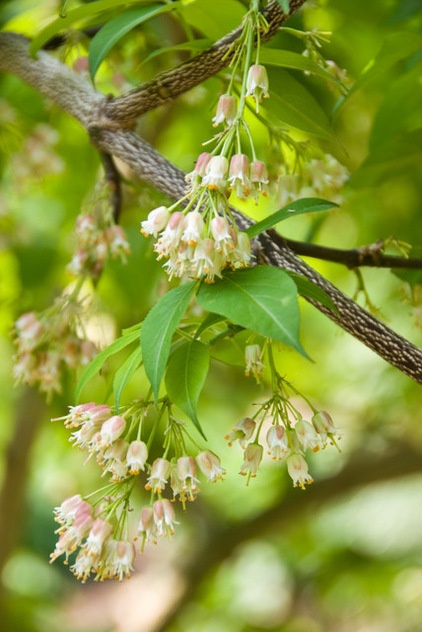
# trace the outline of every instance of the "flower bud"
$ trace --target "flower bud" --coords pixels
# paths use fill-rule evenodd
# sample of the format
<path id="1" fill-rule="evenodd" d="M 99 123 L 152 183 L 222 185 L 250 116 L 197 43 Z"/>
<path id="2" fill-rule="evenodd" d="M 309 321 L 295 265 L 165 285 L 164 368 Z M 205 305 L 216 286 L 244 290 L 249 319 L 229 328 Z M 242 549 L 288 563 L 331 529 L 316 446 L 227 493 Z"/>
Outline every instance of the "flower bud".
<path id="1" fill-rule="evenodd" d="M 293 485 L 296 487 L 300 487 L 305 490 L 305 485 L 313 482 L 312 478 L 308 472 L 308 466 L 303 456 L 297 453 L 295 453 L 290 455 L 287 459 L 287 469 L 289 474 L 293 481 Z"/>
<path id="2" fill-rule="evenodd" d="M 126 458 L 127 465 L 129 469 L 129 473 L 133 475 L 138 474 L 140 470 L 144 471 L 146 462 L 148 455 L 148 450 L 146 445 L 143 441 L 135 440 L 130 443 L 127 453 Z"/>
<path id="3" fill-rule="evenodd" d="M 230 126 L 233 122 L 236 116 L 237 106 L 236 100 L 233 96 L 227 95 L 222 95 L 219 99 L 217 107 L 216 116 L 212 120 L 215 127 L 219 125 L 220 123 L 225 122 Z"/>
<path id="4" fill-rule="evenodd" d="M 268 448 L 268 452 L 274 460 L 282 460 L 290 451 L 287 435 L 285 428 L 281 425 L 274 425 L 269 428 L 266 437 Z"/>
<path id="5" fill-rule="evenodd" d="M 102 445 L 105 446 L 109 445 L 123 434 L 126 426 L 126 422 L 124 418 L 120 416 L 113 416 L 103 423 L 101 427 L 100 433 Z"/>
<path id="6" fill-rule="evenodd" d="M 166 206 L 160 206 L 149 213 L 147 220 L 141 222 L 141 231 L 144 236 L 152 235 L 157 238 L 158 233 L 165 228 L 168 222 L 170 217 L 170 213 Z"/>
<path id="7" fill-rule="evenodd" d="M 263 453 L 263 448 L 261 444 L 255 443 L 250 443 L 246 448 L 244 454 L 244 460 L 241 467 L 240 474 L 243 475 L 249 475 L 249 477 L 255 477 L 262 459 Z"/>

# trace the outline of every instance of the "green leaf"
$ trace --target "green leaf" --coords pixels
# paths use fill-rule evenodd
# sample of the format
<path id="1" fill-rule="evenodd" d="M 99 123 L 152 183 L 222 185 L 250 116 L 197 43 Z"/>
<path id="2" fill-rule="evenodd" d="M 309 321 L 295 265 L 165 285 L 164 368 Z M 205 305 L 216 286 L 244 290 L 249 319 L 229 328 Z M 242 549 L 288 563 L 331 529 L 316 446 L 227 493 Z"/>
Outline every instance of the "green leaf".
<path id="1" fill-rule="evenodd" d="M 422 49 L 422 34 L 417 32 L 408 30 L 404 31 L 397 31 L 390 34 L 386 37 L 379 52 L 367 67 L 359 79 L 354 85 L 351 92 L 353 92 L 357 89 L 368 83 L 378 79 L 381 74 L 393 66 L 398 62 L 418 52 Z"/>
<path id="2" fill-rule="evenodd" d="M 150 382 L 156 399 L 158 398 L 159 389 L 164 373 L 170 350 L 171 340 L 181 318 L 187 307 L 196 287 L 196 282 L 192 281 L 169 291 L 149 312 L 143 323 L 141 331 L 141 345 L 145 371 Z"/>
<path id="3" fill-rule="evenodd" d="M 352 175 L 349 181 L 350 186 L 358 188 L 361 187 L 376 186 L 380 185 L 392 178 L 396 178 L 398 174 L 408 172 L 409 174 L 416 171 L 422 160 L 422 130 L 416 130 L 411 132 L 398 132 L 381 146 L 374 148 L 369 155 L 359 167 Z"/>
<path id="4" fill-rule="evenodd" d="M 326 80 L 339 84 L 338 80 L 316 63 L 310 59 L 301 54 L 290 51 L 278 49 L 264 48 L 260 51 L 260 63 L 266 64 L 266 65 L 289 68 L 295 70 L 306 71 L 323 78 Z"/>
<path id="5" fill-rule="evenodd" d="M 203 0 L 200 2 L 188 2 L 183 4 L 180 8 L 180 12 L 186 22 L 210 39 L 216 41 L 241 24 L 245 11 L 244 7 L 236 0 Z"/>
<path id="6" fill-rule="evenodd" d="M 85 26 L 98 24 L 108 19 L 108 17 L 125 8 L 135 4 L 139 6 L 141 4 L 147 5 L 151 4 L 150 0 L 124 0 L 121 2 L 117 0 L 98 0 L 89 3 L 67 12 L 65 16 L 53 19 L 32 41 L 30 45 L 30 51 L 31 55 L 35 55 L 37 51 L 41 49 L 49 40 L 60 32 L 67 29 L 78 22 L 78 26 Z"/>
<path id="7" fill-rule="evenodd" d="M 270 69 L 269 73 L 270 93 L 270 98 L 265 100 L 263 104 L 266 110 L 274 116 L 276 120 L 315 136 L 338 143 L 333 132 L 329 119 L 318 103 L 305 86 L 291 76 L 288 71 Z"/>
<path id="8" fill-rule="evenodd" d="M 304 276 L 291 272 L 287 271 L 288 274 L 296 284 L 299 294 L 305 298 L 309 298 L 316 301 L 335 312 L 338 312 L 337 307 L 328 294 L 321 288 L 310 281 Z"/>
<path id="9" fill-rule="evenodd" d="M 112 47 L 125 35 L 136 26 L 159 14 L 173 9 L 172 5 L 160 5 L 155 3 L 150 6 L 134 8 L 119 15 L 105 24 L 96 34 L 92 40 L 89 49 L 89 68 L 91 77 L 93 80 L 100 65 Z"/>
<path id="10" fill-rule="evenodd" d="M 117 415 L 119 410 L 121 396 L 130 379 L 142 362 L 142 352 L 139 345 L 129 356 L 117 371 L 114 377 L 113 384 L 113 388 L 116 412 Z"/>
<path id="11" fill-rule="evenodd" d="M 75 396 L 76 401 L 78 401 L 81 392 L 86 383 L 99 372 L 108 358 L 131 344 L 135 341 L 139 339 L 139 324 L 136 329 L 132 328 L 129 332 L 125 333 L 120 337 L 99 353 L 96 356 L 84 370 L 80 378 L 76 387 Z"/>
<path id="12" fill-rule="evenodd" d="M 420 80 L 422 72 L 422 63 L 421 61 L 409 71 L 403 74 L 389 85 L 385 91 L 383 100 L 376 114 L 370 136 L 369 147 L 370 151 L 375 151 L 402 132 L 413 132 L 422 129 L 422 91 L 420 87 Z"/>
<path id="13" fill-rule="evenodd" d="M 290 203 L 281 209 L 275 212 L 266 218 L 254 224 L 244 231 L 247 235 L 251 238 L 266 230 L 267 230 L 283 220 L 305 213 L 313 213 L 328 210 L 339 206 L 338 204 L 319 198 L 301 198 Z"/>
<path id="14" fill-rule="evenodd" d="M 184 344 L 172 353 L 168 365 L 165 378 L 165 382 L 168 395 L 171 400 L 189 416 L 202 436 L 206 439 L 197 417 L 197 403 L 208 373 L 210 357 L 207 347 L 198 341 L 195 340 Z"/>
<path id="15" fill-rule="evenodd" d="M 300 317 L 296 285 L 285 271 L 276 268 L 261 266 L 227 273 L 214 284 L 201 284 L 197 297 L 198 302 L 203 308 L 226 317 L 236 324 L 254 331 L 265 336 L 287 344 L 299 351 L 302 355 L 307 356 L 299 341 L 299 325 Z"/>
<path id="16" fill-rule="evenodd" d="M 205 330 L 214 325 L 225 320 L 223 316 L 217 314 L 209 313 L 204 319 L 200 325 L 195 333 L 195 337 L 198 338 Z"/>

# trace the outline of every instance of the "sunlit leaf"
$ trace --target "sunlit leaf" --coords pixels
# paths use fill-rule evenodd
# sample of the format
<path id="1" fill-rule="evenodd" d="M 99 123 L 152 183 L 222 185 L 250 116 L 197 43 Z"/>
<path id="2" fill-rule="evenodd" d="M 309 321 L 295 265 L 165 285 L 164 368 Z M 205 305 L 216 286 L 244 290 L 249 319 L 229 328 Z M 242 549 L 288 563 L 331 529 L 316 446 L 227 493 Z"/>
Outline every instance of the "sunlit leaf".
<path id="1" fill-rule="evenodd" d="M 135 27 L 157 15 L 172 9 L 172 5 L 161 5 L 156 3 L 146 7 L 140 7 L 132 9 L 119 15 L 105 24 L 96 34 L 92 40 L 89 49 L 89 68 L 91 77 L 93 80 L 100 65 L 112 47 L 125 35 Z"/>
<path id="2" fill-rule="evenodd" d="M 128 8 L 134 5 L 151 5 L 151 0 L 97 0 L 71 10 L 67 11 L 65 17 L 59 17 L 54 19 L 45 27 L 40 32 L 32 41 L 30 45 L 30 52 L 32 56 L 40 49 L 52 38 L 59 33 L 64 31 L 72 26 L 85 27 L 100 24 L 124 9 Z"/>
<path id="3" fill-rule="evenodd" d="M 296 285 L 286 272 L 279 269 L 265 266 L 251 268 L 227 273 L 214 284 L 201 284 L 197 297 L 198 302 L 203 308 L 226 317 L 236 324 L 254 331 L 265 336 L 287 344 L 298 350 L 301 354 L 306 355 L 299 341 L 299 325 L 300 317 Z"/>
<path id="4" fill-rule="evenodd" d="M 378 80 L 383 73 L 397 63 L 422 50 L 422 34 L 414 31 L 398 31 L 389 34 L 385 39 L 380 50 L 364 71 L 359 79 L 354 85 L 349 95 L 349 97 L 358 89 L 371 82 Z"/>
<path id="5" fill-rule="evenodd" d="M 306 71 L 335 83 L 339 83 L 338 80 L 316 63 L 309 58 L 301 54 L 286 50 L 266 48 L 263 48 L 260 54 L 260 62 L 266 65 L 289 68 L 295 70 Z"/>
<path id="6" fill-rule="evenodd" d="M 114 377 L 113 384 L 114 400 L 116 411 L 118 411 L 122 394 L 129 381 L 142 362 L 142 352 L 140 346 L 134 350 L 116 372 Z"/>
<path id="7" fill-rule="evenodd" d="M 196 286 L 196 282 L 191 282 L 171 290 L 151 309 L 143 323 L 141 333 L 141 346 L 145 371 L 150 382 L 156 399 L 157 399 L 160 386 L 165 370 L 170 350 L 171 340 L 180 320 L 188 305 Z"/>
<path id="8" fill-rule="evenodd" d="M 314 213 L 332 209 L 333 208 L 338 207 L 338 204 L 319 198 L 304 198 L 293 201 L 281 209 L 275 212 L 266 218 L 254 224 L 244 231 L 251 238 L 272 227 L 282 221 L 295 216 L 307 213 Z"/>
<path id="9" fill-rule="evenodd" d="M 209 352 L 207 346 L 195 340 L 184 344 L 174 351 L 171 356 L 168 365 L 165 377 L 165 382 L 168 395 L 172 402 L 184 411 L 193 422 L 201 434 L 206 438 L 197 417 L 197 403 L 208 373 L 209 365 Z"/>
<path id="10" fill-rule="evenodd" d="M 192 26 L 209 38 L 215 41 L 222 37 L 240 24 L 245 13 L 245 8 L 236 0 L 207 0 L 200 2 L 188 2 L 180 8 L 180 12 L 185 20 Z"/>
<path id="11" fill-rule="evenodd" d="M 318 137 L 332 141 L 337 142 L 332 129 L 329 119 L 319 104 L 305 86 L 295 79 L 286 71 L 278 69 L 274 71 L 269 70 L 270 89 L 270 98 L 265 100 L 263 104 L 266 110 L 274 116 L 276 120 Z"/>
<path id="12" fill-rule="evenodd" d="M 327 293 L 321 288 L 310 281 L 305 277 L 301 275 L 287 271 L 287 272 L 296 284 L 299 294 L 305 298 L 309 298 L 321 304 L 335 312 L 338 311 L 335 304 Z"/>
<path id="13" fill-rule="evenodd" d="M 99 353 L 96 356 L 84 370 L 78 382 L 75 392 L 75 398 L 77 402 L 81 392 L 86 383 L 96 375 L 102 368 L 107 359 L 116 353 L 120 351 L 139 339 L 139 325 L 138 325 L 120 337 Z"/>

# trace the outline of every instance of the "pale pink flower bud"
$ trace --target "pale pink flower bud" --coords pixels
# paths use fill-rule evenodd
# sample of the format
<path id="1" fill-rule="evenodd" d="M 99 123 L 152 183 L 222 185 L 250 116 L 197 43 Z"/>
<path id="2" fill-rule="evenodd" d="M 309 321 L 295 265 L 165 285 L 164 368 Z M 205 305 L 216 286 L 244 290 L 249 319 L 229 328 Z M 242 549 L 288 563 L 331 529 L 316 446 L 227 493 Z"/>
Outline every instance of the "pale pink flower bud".
<path id="1" fill-rule="evenodd" d="M 257 111 L 258 109 L 258 103 L 262 101 L 262 98 L 268 98 L 268 91 L 269 85 L 267 72 L 265 67 L 261 65 L 253 65 L 249 68 L 247 80 L 247 89 L 246 96 L 252 96 L 255 98 Z"/>
<path id="2" fill-rule="evenodd" d="M 234 250 L 235 246 L 233 242 L 233 238 L 230 229 L 230 225 L 226 217 L 216 216 L 211 220 L 210 224 L 211 232 L 216 244 L 217 251 L 222 251 L 226 254 L 227 250 Z"/>
<path id="3" fill-rule="evenodd" d="M 318 411 L 312 418 L 312 422 L 315 429 L 321 436 L 325 441 L 327 436 L 330 433 L 335 434 L 336 430 L 334 423 L 331 417 L 327 412 L 323 411 Z"/>
<path id="4" fill-rule="evenodd" d="M 252 436 L 255 430 L 256 422 L 252 419 L 247 417 L 238 422 L 231 433 L 225 436 L 225 439 L 228 440 L 228 445 L 231 446 L 234 441 L 238 440 L 242 448 L 245 448 L 247 442 Z"/>
<path id="5" fill-rule="evenodd" d="M 294 487 L 300 487 L 305 490 L 305 484 L 310 484 L 314 481 L 308 472 L 308 466 L 303 456 L 297 453 L 294 453 L 287 457 L 287 468 L 289 475 L 292 478 Z"/>
<path id="6" fill-rule="evenodd" d="M 151 469 L 151 473 L 145 486 L 148 491 L 152 489 L 154 493 L 160 492 L 164 489 L 170 475 L 171 468 L 171 464 L 167 459 L 161 458 L 157 458 L 154 462 Z"/>
<path id="7" fill-rule="evenodd" d="M 261 161 L 253 161 L 250 166 L 250 177 L 251 181 L 255 188 L 255 197 L 260 191 L 265 197 L 267 194 L 267 186 L 269 182 L 267 169 L 265 163 Z"/>
<path id="8" fill-rule="evenodd" d="M 124 418 L 120 416 L 113 416 L 103 423 L 101 427 L 100 433 L 103 446 L 109 445 L 121 436 L 125 430 L 126 426 L 126 422 Z"/>
<path id="9" fill-rule="evenodd" d="M 245 197 L 249 195 L 250 191 L 249 166 L 249 158 L 244 154 L 236 154 L 232 156 L 230 163 L 230 174 L 229 181 L 232 187 L 234 187 L 237 197 Z"/>
<path id="10" fill-rule="evenodd" d="M 244 454 L 244 460 L 241 467 L 240 474 L 243 475 L 247 475 L 250 477 L 255 477 L 262 459 L 263 453 L 263 448 L 261 444 L 255 443 L 250 443 L 246 448 Z"/>
<path id="11" fill-rule="evenodd" d="M 73 523 L 71 527 L 74 531 L 77 538 L 79 542 L 88 535 L 93 525 L 94 521 L 90 513 L 86 512 L 78 512 Z"/>
<path id="12" fill-rule="evenodd" d="M 196 162 L 195 167 L 192 171 L 185 176 L 185 181 L 191 184 L 193 188 L 200 184 L 202 177 L 206 174 L 206 169 L 213 155 L 208 152 L 202 152 L 199 156 Z"/>
<path id="13" fill-rule="evenodd" d="M 233 96 L 227 95 L 222 95 L 219 99 L 217 107 L 216 115 L 212 120 L 215 127 L 219 125 L 220 123 L 225 122 L 230 126 L 236 118 L 237 105 L 236 100 Z"/>
<path id="14" fill-rule="evenodd" d="M 206 174 L 206 170 L 209 163 L 213 155 L 208 152 L 202 152 L 198 158 L 195 165 L 195 169 L 194 170 L 196 174 L 202 177 Z"/>
<path id="15" fill-rule="evenodd" d="M 144 236 L 147 236 L 151 234 L 155 237 L 157 237 L 158 233 L 165 228 L 168 223 L 170 217 L 170 213 L 166 206 L 160 206 L 150 212 L 146 221 L 141 222 L 141 231 Z"/>
<path id="16" fill-rule="evenodd" d="M 127 465 L 129 469 L 129 473 L 133 475 L 138 474 L 140 470 L 144 471 L 145 467 L 145 463 L 148 457 L 148 450 L 146 445 L 143 441 L 135 440 L 130 443 L 127 453 L 126 458 Z"/>
<path id="17" fill-rule="evenodd" d="M 206 476 L 209 481 L 214 482 L 222 478 L 226 472 L 221 465 L 220 458 L 210 450 L 207 450 L 197 455 L 196 461 L 202 473 Z"/>
<path id="18" fill-rule="evenodd" d="M 98 426 L 109 418 L 111 413 L 111 407 L 105 404 L 100 405 L 95 405 L 87 411 L 87 417 L 89 421 Z"/>
<path id="19" fill-rule="evenodd" d="M 268 179 L 268 173 L 267 168 L 264 162 L 259 160 L 253 161 L 250 165 L 250 176 L 251 182 L 256 183 L 268 184 L 269 180 Z"/>
<path id="20" fill-rule="evenodd" d="M 272 455 L 273 460 L 282 460 L 290 451 L 287 435 L 284 427 L 280 425 L 274 425 L 269 428 L 266 437 L 268 448 L 268 454 Z"/>
<path id="21" fill-rule="evenodd" d="M 97 426 L 89 421 L 82 424 L 79 430 L 72 433 L 69 439 L 75 446 L 78 446 L 82 449 L 89 447 L 94 436 L 97 432 Z"/>
<path id="22" fill-rule="evenodd" d="M 187 496 L 188 500 L 194 500 L 196 493 L 199 492 L 199 488 L 197 484 L 199 481 L 197 477 L 197 469 L 195 459 L 190 456 L 182 456 L 177 461 L 177 475 L 182 485 L 183 496 L 182 499 L 183 502 L 185 493 Z"/>
<path id="23" fill-rule="evenodd" d="M 206 174 L 202 181 L 202 186 L 206 186 L 212 190 L 219 190 L 224 191 L 227 187 L 227 181 L 226 177 L 228 170 L 228 161 L 226 157 L 218 155 L 212 157 L 206 168 Z"/>
<path id="24" fill-rule="evenodd" d="M 301 419 L 295 424 L 294 430 L 299 441 L 299 442 L 304 450 L 310 449 L 315 452 L 319 450 L 321 446 L 321 439 L 317 432 L 312 424 L 305 420 Z"/>
<path id="25" fill-rule="evenodd" d="M 127 477 L 128 467 L 126 457 L 129 445 L 128 442 L 123 439 L 117 439 L 105 450 L 103 455 L 100 453 L 97 459 L 104 468 L 103 477 L 107 471 L 112 474 L 112 481 L 120 481 Z M 104 448 L 104 444 L 102 444 L 99 449 Z"/>
<path id="26" fill-rule="evenodd" d="M 245 266 L 249 265 L 251 257 L 251 251 L 250 240 L 248 236 L 245 232 L 240 232 L 236 234 L 237 238 L 237 243 L 234 251 L 230 259 L 232 263 L 240 265 Z"/>
<path id="27" fill-rule="evenodd" d="M 139 534 L 142 534 L 146 539 L 150 540 L 154 539 L 155 530 L 154 515 L 152 507 L 148 506 L 142 508 L 137 530 Z"/>
<path id="28" fill-rule="evenodd" d="M 182 239 L 188 243 L 188 245 L 193 246 L 200 242 L 202 233 L 204 229 L 204 223 L 203 219 L 201 215 L 198 211 L 191 211 L 186 214 L 184 221 L 184 231 L 182 235 Z"/>
<path id="29" fill-rule="evenodd" d="M 54 508 L 55 520 L 61 524 L 70 524 L 76 517 L 78 515 L 82 513 L 92 513 L 92 508 L 90 504 L 82 500 L 80 493 L 64 500 L 59 507 Z"/>
<path id="30" fill-rule="evenodd" d="M 337 430 L 331 417 L 326 411 L 320 411 L 312 416 L 312 422 L 313 426 L 318 434 L 324 447 L 325 447 L 328 437 L 332 444 L 336 446 L 340 452 L 340 449 L 337 444 L 335 437 L 339 438 Z"/>
<path id="31" fill-rule="evenodd" d="M 215 276 L 221 277 L 221 270 L 224 263 L 224 258 L 221 253 L 216 251 L 216 245 L 214 240 L 210 238 L 205 238 L 200 241 L 195 248 L 191 262 L 191 264 L 193 275 L 197 278 L 201 278 L 205 273 L 206 275 L 205 282 L 213 282 Z"/>
<path id="32" fill-rule="evenodd" d="M 170 535 L 174 533 L 175 515 L 173 506 L 168 499 L 161 499 L 153 503 L 153 515 L 154 521 L 158 535 Z"/>
<path id="33" fill-rule="evenodd" d="M 91 555 L 96 555 L 100 554 L 103 546 L 105 542 L 110 536 L 113 530 L 112 525 L 108 522 L 98 517 L 94 522 L 88 536 L 86 543 L 86 548 L 87 552 Z"/>
<path id="34" fill-rule="evenodd" d="M 180 239 L 184 229 L 184 214 L 176 210 L 171 216 L 168 223 L 161 236 L 158 240 L 155 246 L 155 250 L 159 255 L 159 259 L 163 256 L 168 257 L 179 247 Z"/>

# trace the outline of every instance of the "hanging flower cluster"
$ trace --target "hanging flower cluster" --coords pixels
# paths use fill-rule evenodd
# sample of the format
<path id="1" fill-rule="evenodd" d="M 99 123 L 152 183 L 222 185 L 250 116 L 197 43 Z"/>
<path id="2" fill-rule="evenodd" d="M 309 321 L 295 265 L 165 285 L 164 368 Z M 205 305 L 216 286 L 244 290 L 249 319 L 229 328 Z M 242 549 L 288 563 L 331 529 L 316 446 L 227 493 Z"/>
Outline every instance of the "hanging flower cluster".
<path id="1" fill-rule="evenodd" d="M 233 218 L 228 201 L 232 191 L 240 200 L 252 197 L 257 201 L 260 194 L 267 195 L 268 173 L 265 163 L 257 158 L 252 136 L 244 115 L 247 98 L 252 97 L 258 112 L 260 102 L 269 96 L 269 83 L 265 67 L 259 64 L 259 41 L 261 30 L 268 26 L 257 7 L 252 7 L 245 17 L 242 36 L 235 44 L 231 80 L 227 92 L 219 98 L 215 115 L 212 120 L 215 127 L 223 125 L 224 129 L 210 141 L 215 143 L 214 151 L 201 153 L 192 172 L 186 176 L 187 194 L 170 207 L 159 207 L 150 212 L 147 219 L 141 223 L 141 232 L 146 236 L 152 235 L 158 239 L 154 247 L 159 259 L 164 258 L 168 259 L 164 266 L 170 278 L 186 276 L 212 282 L 226 267 L 237 268 L 249 265 L 251 258 L 249 238 L 245 233 L 239 231 Z M 239 71 L 243 78 L 239 97 L 234 96 L 234 83 Z M 252 55 L 256 41 L 255 63 L 252 63 Z M 249 150 L 244 150 L 245 140 Z"/>
<path id="2" fill-rule="evenodd" d="M 41 313 L 31 312 L 26 313 L 19 317 L 14 326 L 16 351 L 13 371 L 16 382 L 31 385 L 38 385 L 41 392 L 45 392 L 49 399 L 54 392 L 60 393 L 62 389 L 63 373 L 65 369 L 74 370 L 78 367 L 88 365 L 97 352 L 97 348 L 83 333 L 83 323 L 81 317 L 83 306 L 77 299 L 77 291 L 68 294 L 64 293 L 51 307 Z"/>
<path id="3" fill-rule="evenodd" d="M 202 450 L 193 441 L 182 424 L 172 416 L 170 403 L 166 401 L 162 403 L 159 419 L 167 414 L 166 438 L 163 455 L 151 459 L 148 446 L 141 438 L 142 428 L 147 421 L 152 402 L 139 402 L 120 415 L 114 414 L 108 405 L 98 405 L 92 402 L 71 407 L 68 415 L 61 418 L 67 428 L 73 430 L 69 439 L 72 443 L 88 453 L 88 459 L 94 455 L 105 476 L 110 476 L 110 486 L 95 493 L 99 496 L 98 502 L 88 502 L 77 495 L 67 499 L 55 511 L 56 520 L 61 525 L 57 531 L 59 538 L 51 557 L 51 563 L 63 554 L 67 563 L 70 556 L 77 552 L 75 560 L 70 569 L 83 582 L 92 576 L 97 580 L 129 576 L 133 566 L 136 550 L 142 551 L 146 542 L 156 543 L 160 537 L 173 535 L 176 522 L 174 506 L 167 496 L 171 493 L 173 501 L 179 499 L 184 509 L 187 501 L 194 501 L 200 490 L 199 471 L 211 482 L 222 479 L 225 473 L 218 456 L 209 450 Z M 129 513 L 132 514 L 131 495 L 139 476 L 143 476 L 145 489 L 150 493 L 150 502 L 141 509 L 137 516 L 136 533 L 132 535 L 129 523 Z M 194 455 L 186 447 L 187 439 L 195 445 Z"/>
<path id="4" fill-rule="evenodd" d="M 76 239 L 75 250 L 73 257 L 67 267 L 68 272 L 75 276 L 86 276 L 97 279 L 101 273 L 107 260 L 119 258 L 125 261 L 130 252 L 130 248 L 124 229 L 115 223 L 110 202 L 111 196 L 107 189 L 97 187 L 92 198 L 87 201 L 76 221 L 75 235 Z"/>
<path id="5" fill-rule="evenodd" d="M 272 376 L 273 393 L 270 399 L 261 404 L 253 417 L 246 417 L 239 421 L 229 434 L 225 437 L 230 447 L 236 440 L 245 453 L 240 473 L 250 478 L 255 477 L 264 454 L 264 449 L 275 461 L 286 461 L 287 469 L 295 487 L 305 489 L 305 485 L 313 482 L 305 457 L 307 451 L 317 452 L 329 443 L 337 447 L 338 433 L 328 412 L 317 410 L 306 397 L 299 393 L 297 389 L 281 377 L 276 370 L 270 345 L 268 347 L 269 364 Z M 262 361 L 263 353 L 259 345 L 246 346 L 246 375 L 252 374 L 256 378 L 262 375 L 264 368 Z M 289 391 L 303 399 L 312 411 L 311 421 L 305 420 L 292 402 Z M 269 419 L 271 423 L 265 434 L 265 441 L 260 443 L 260 435 Z"/>
<path id="6" fill-rule="evenodd" d="M 316 196 L 331 200 L 339 204 L 343 201 L 341 191 L 349 177 L 349 173 L 346 167 L 330 154 L 325 154 L 317 157 L 304 157 L 300 159 L 298 165 L 295 170 L 285 165 L 277 183 L 277 188 L 275 195 L 278 204 L 282 207 L 286 205 L 290 202 L 299 198 Z"/>
<path id="7" fill-rule="evenodd" d="M 314 413 L 310 422 L 302 418 L 296 410 L 297 418 L 293 423 L 286 415 L 285 406 L 286 402 L 282 402 L 278 394 L 274 394 L 272 398 L 260 406 L 258 412 L 253 418 L 247 417 L 239 421 L 226 438 L 231 446 L 236 440 L 244 451 L 243 462 L 241 466 L 240 474 L 247 476 L 248 480 L 256 475 L 265 450 L 273 460 L 281 461 L 285 460 L 288 473 L 293 481 L 293 486 L 305 489 L 305 485 L 314 482 L 308 471 L 308 465 L 305 459 L 305 453 L 310 449 L 313 453 L 325 447 L 329 441 L 336 446 L 337 431 L 329 414 L 323 410 Z M 267 432 L 263 443 L 259 442 L 259 437 L 263 423 L 268 414 L 271 418 L 272 422 Z M 288 402 L 288 406 L 292 408 L 292 403 Z"/>

